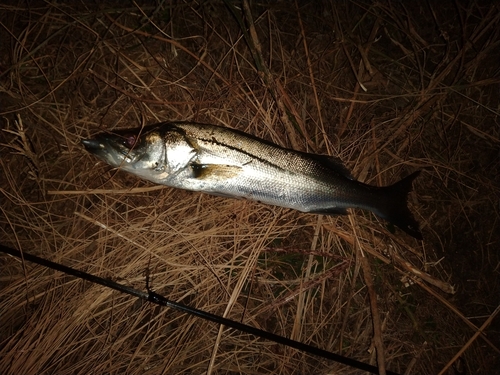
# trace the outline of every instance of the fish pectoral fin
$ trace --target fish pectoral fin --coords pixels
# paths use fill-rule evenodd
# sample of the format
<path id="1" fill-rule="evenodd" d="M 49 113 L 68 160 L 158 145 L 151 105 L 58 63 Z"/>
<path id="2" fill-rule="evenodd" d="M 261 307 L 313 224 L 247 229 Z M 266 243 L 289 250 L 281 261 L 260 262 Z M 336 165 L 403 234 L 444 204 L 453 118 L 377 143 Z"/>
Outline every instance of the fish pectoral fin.
<path id="1" fill-rule="evenodd" d="M 346 209 L 344 208 L 334 207 L 332 208 L 327 208 L 318 210 L 310 211 L 308 212 L 310 213 L 328 215 L 347 215 L 348 213 Z"/>
<path id="2" fill-rule="evenodd" d="M 211 164 L 207 164 L 191 163 L 190 166 L 193 174 L 193 178 L 200 179 L 226 179 L 234 177 L 238 175 L 242 170 L 242 168 L 238 166 L 227 165 Z"/>

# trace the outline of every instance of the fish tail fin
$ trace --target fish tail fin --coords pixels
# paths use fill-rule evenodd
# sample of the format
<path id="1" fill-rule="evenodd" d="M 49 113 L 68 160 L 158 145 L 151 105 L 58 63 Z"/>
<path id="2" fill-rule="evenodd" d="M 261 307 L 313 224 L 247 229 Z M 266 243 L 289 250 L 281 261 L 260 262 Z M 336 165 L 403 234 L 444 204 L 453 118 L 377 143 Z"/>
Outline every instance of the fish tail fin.
<path id="1" fill-rule="evenodd" d="M 408 195 L 412 190 L 412 186 L 413 180 L 420 174 L 420 170 L 406 177 L 394 184 L 383 188 L 384 199 L 381 199 L 380 205 L 377 210 L 377 215 L 390 222 L 418 240 L 422 240 L 423 238 L 419 228 L 418 222 L 416 221 L 408 207 Z"/>

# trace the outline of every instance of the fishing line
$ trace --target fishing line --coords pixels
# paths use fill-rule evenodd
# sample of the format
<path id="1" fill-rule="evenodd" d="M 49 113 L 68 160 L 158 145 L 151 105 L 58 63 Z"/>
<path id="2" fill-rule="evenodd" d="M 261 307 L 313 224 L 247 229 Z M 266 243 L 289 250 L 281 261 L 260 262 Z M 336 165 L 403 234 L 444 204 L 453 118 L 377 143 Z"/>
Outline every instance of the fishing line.
<path id="1" fill-rule="evenodd" d="M 182 312 L 210 321 L 281 344 L 327 359 L 358 369 L 369 372 L 373 374 L 379 374 L 378 368 L 374 366 L 337 354 L 275 334 L 241 323 L 182 304 L 170 300 L 161 295 L 150 290 L 147 281 L 147 293 L 113 281 L 109 279 L 105 279 L 82 271 L 47 260 L 31 254 L 0 245 L 0 251 L 22 259 L 95 283 L 139 298 L 155 304 L 175 309 Z M 399 375 L 399 374 L 389 371 L 385 371 L 389 375 Z"/>

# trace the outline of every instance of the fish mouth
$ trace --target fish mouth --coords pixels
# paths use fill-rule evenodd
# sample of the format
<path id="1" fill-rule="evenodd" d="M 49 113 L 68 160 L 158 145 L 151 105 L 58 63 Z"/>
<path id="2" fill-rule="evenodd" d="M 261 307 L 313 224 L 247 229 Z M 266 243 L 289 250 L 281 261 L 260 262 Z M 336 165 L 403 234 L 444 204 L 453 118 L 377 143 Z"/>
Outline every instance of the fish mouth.
<path id="1" fill-rule="evenodd" d="M 94 153 L 95 151 L 105 149 L 105 145 L 101 141 L 94 139 L 82 139 L 81 141 L 87 151 Z"/>
<path id="2" fill-rule="evenodd" d="M 110 158 L 110 154 L 116 154 L 116 147 L 113 147 L 112 143 L 107 139 L 102 137 L 98 137 L 94 139 L 82 139 L 81 141 L 83 145 L 87 151 L 102 159 L 106 161 Z"/>
<path id="3" fill-rule="evenodd" d="M 111 138 L 107 136 L 98 136 L 94 139 L 82 139 L 81 142 L 87 151 L 112 166 L 116 167 L 120 165 L 125 161 L 131 162 L 132 156 L 130 151 Z"/>

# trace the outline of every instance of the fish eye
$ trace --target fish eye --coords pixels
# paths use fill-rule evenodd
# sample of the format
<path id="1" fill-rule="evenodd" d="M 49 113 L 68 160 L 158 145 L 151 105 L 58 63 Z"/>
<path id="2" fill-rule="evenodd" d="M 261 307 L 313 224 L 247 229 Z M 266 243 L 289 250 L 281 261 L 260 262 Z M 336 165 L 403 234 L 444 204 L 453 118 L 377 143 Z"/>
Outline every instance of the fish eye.
<path id="1" fill-rule="evenodd" d="M 125 135 L 123 141 L 123 145 L 130 149 L 131 149 L 135 146 L 137 141 L 137 137 L 135 135 L 131 134 L 129 135 Z"/>

